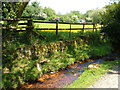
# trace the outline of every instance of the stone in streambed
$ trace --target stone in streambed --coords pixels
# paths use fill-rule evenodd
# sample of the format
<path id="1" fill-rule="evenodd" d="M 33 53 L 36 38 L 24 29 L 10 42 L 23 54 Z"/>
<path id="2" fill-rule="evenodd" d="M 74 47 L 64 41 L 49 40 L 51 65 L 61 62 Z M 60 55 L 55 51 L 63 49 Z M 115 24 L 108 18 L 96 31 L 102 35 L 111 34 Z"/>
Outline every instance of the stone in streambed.
<path id="1" fill-rule="evenodd" d="M 95 63 L 88 65 L 88 69 L 99 68 L 101 66 L 98 64 Z"/>

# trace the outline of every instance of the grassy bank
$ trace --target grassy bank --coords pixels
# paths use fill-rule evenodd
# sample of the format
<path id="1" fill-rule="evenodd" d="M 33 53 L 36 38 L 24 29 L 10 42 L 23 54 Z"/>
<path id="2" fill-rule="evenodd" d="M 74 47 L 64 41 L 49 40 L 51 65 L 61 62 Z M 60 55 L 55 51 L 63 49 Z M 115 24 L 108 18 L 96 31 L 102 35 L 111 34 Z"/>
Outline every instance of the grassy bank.
<path id="1" fill-rule="evenodd" d="M 70 85 L 65 87 L 66 88 L 87 88 L 89 86 L 94 84 L 97 78 L 98 79 L 99 78 L 109 70 L 111 70 L 113 66 L 120 64 L 120 59 L 118 59 L 114 61 L 106 61 L 105 63 L 101 64 L 100 63 L 100 68 L 94 69 L 88 69 L 86 68 L 85 70 L 79 78 Z"/>
<path id="2" fill-rule="evenodd" d="M 73 44 L 66 46 L 65 50 L 61 52 L 60 50 L 52 52 L 49 52 L 49 55 L 46 57 L 37 58 L 25 59 L 16 59 L 15 55 L 15 49 L 20 48 L 24 43 L 24 47 L 27 47 L 29 43 L 32 46 L 37 43 L 37 45 L 44 44 L 48 44 L 51 42 L 55 42 L 59 40 L 61 38 L 59 37 L 55 37 L 51 35 L 49 33 L 48 36 L 43 34 L 46 39 L 44 40 L 40 40 L 40 38 L 34 37 L 34 35 L 32 39 L 28 39 L 28 43 L 26 40 L 28 38 L 24 38 L 25 35 L 22 36 L 18 38 L 14 38 L 14 40 L 5 42 L 3 44 L 3 80 L 2 87 L 6 89 L 7 88 L 15 88 L 27 82 L 29 82 L 35 80 L 40 76 L 45 73 L 52 72 L 54 72 L 62 68 L 64 68 L 68 65 L 72 64 L 76 61 L 79 60 L 83 60 L 87 59 L 91 57 L 94 57 L 106 55 L 111 53 L 112 49 L 110 42 L 106 39 L 102 40 L 101 36 L 99 32 L 89 32 L 81 34 L 79 33 L 75 33 L 76 38 L 78 38 L 84 42 L 85 43 L 76 43 L 76 46 Z M 50 62 L 42 63 L 41 65 L 42 69 L 40 70 L 37 69 L 36 62 L 38 62 L 43 61 L 41 60 L 48 61 Z M 63 34 L 65 40 L 70 40 L 69 38 L 65 38 L 67 37 Z M 62 37 L 61 37 L 62 39 L 64 38 Z M 50 37 L 52 36 L 52 38 Z"/>

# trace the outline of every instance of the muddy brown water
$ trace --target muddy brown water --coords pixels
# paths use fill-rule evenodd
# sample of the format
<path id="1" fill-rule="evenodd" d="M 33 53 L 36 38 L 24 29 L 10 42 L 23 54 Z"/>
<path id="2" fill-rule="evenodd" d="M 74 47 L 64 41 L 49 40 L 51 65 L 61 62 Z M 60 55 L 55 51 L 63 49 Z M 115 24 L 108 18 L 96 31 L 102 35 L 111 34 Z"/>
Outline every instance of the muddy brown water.
<path id="1" fill-rule="evenodd" d="M 29 84 L 31 83 L 24 84 L 22 88 L 20 89 L 22 90 L 26 88 L 34 89 L 41 88 L 61 88 L 65 87 L 65 86 L 70 84 L 74 81 L 81 75 L 84 70 L 84 68 L 85 68 L 90 64 L 95 63 L 100 64 L 104 62 L 108 59 L 112 59 L 116 57 L 113 57 L 113 54 L 112 56 L 104 57 L 100 59 L 94 60 L 92 60 L 90 59 L 83 62 L 81 61 L 79 61 L 74 64 L 70 65 L 64 70 L 53 73 L 44 74 L 42 77 L 38 78 L 38 79 L 35 83 Z"/>

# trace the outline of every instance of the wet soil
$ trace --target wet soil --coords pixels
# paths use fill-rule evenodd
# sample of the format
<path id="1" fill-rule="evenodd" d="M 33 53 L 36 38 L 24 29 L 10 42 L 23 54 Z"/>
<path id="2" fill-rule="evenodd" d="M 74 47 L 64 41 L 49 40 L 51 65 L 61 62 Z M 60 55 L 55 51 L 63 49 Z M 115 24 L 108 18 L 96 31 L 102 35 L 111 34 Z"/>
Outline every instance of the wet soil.
<path id="1" fill-rule="evenodd" d="M 44 74 L 43 76 L 37 79 L 38 80 L 33 83 L 28 83 L 24 84 L 22 88 L 19 90 L 23 90 L 27 88 L 33 89 L 37 90 L 35 89 L 42 88 L 61 88 L 65 87 L 65 86 L 70 84 L 74 81 L 81 75 L 84 70 L 84 68 L 88 67 L 88 65 L 93 63 L 100 64 L 104 62 L 109 59 L 109 60 L 113 60 L 119 57 L 118 56 L 117 54 L 111 54 L 113 55 L 106 56 L 100 59 L 94 60 L 93 59 L 89 59 L 84 61 L 78 61 L 74 64 L 68 66 L 66 69 L 53 73 Z"/>

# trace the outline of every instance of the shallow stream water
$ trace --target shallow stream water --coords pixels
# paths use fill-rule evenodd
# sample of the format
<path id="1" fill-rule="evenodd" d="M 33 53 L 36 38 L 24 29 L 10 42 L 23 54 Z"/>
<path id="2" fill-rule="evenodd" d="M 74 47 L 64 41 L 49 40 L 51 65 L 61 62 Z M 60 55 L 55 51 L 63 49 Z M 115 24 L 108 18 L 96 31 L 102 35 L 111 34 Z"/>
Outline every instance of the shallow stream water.
<path id="1" fill-rule="evenodd" d="M 108 59 L 110 60 L 115 59 L 115 55 L 109 55 L 111 56 L 107 56 L 100 59 L 94 60 L 89 59 L 83 62 L 84 61 L 79 61 L 74 64 L 68 66 L 66 69 L 53 73 L 44 74 L 41 78 L 37 78 L 39 79 L 34 83 L 22 85 L 24 86 L 21 88 L 21 90 L 27 88 L 35 89 L 40 88 L 61 88 L 65 87 L 65 86 L 70 84 L 74 81 L 81 75 L 84 70 L 84 68 L 85 68 L 89 67 L 87 66 L 93 63 L 100 64 L 104 62 Z"/>

